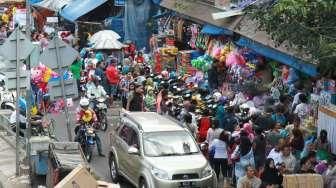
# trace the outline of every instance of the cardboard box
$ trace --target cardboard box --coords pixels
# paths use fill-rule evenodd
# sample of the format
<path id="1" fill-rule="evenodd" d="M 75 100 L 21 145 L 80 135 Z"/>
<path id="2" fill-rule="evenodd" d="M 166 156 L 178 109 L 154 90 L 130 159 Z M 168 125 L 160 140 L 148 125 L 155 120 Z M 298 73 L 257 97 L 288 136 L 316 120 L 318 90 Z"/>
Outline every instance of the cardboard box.
<path id="1" fill-rule="evenodd" d="M 54 187 L 57 188 L 72 188 L 76 187 L 81 188 L 94 188 L 98 187 L 98 184 L 95 178 L 91 175 L 89 171 L 81 165 L 80 165 L 72 171 Z"/>

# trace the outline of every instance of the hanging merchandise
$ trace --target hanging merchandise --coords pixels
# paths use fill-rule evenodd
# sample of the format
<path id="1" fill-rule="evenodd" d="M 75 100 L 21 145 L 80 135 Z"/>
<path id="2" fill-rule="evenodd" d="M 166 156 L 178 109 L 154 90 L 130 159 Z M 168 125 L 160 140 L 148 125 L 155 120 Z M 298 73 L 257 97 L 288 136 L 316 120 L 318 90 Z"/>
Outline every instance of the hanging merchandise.
<path id="1" fill-rule="evenodd" d="M 210 56 L 206 54 L 203 56 L 201 56 L 196 59 L 192 60 L 191 62 L 192 66 L 198 69 L 198 70 L 202 70 L 202 71 L 206 72 L 208 71 L 210 67 L 213 62 L 213 58 Z"/>
<path id="2" fill-rule="evenodd" d="M 192 24 L 190 27 L 191 33 L 191 35 L 192 33 L 191 38 L 189 42 L 189 46 L 193 49 L 197 48 L 196 47 L 196 41 L 199 33 L 199 29 L 197 24 Z"/>
<path id="3" fill-rule="evenodd" d="M 38 65 L 38 66 L 31 69 L 31 81 L 33 86 L 31 87 L 35 89 L 35 93 L 37 93 L 38 90 L 42 90 L 43 93 L 47 93 L 48 90 L 47 87 L 48 82 L 53 78 L 54 79 L 58 77 L 59 77 L 59 75 L 46 66 L 42 64 Z"/>
<path id="4" fill-rule="evenodd" d="M 247 65 L 246 64 L 246 62 L 243 56 L 239 54 L 237 50 L 230 52 L 226 58 L 226 66 L 230 67 L 234 65 L 243 66 Z"/>
<path id="5" fill-rule="evenodd" d="M 200 49 L 205 51 L 206 49 L 207 51 L 207 44 L 209 43 L 210 37 L 208 35 L 200 34 L 197 36 L 196 43 L 196 47 Z"/>

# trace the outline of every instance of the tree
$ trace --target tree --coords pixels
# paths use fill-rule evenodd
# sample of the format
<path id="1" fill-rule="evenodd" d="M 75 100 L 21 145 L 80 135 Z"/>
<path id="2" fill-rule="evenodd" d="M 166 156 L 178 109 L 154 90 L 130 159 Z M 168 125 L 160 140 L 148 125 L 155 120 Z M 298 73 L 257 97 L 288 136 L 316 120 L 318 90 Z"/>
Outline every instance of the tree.
<path id="1" fill-rule="evenodd" d="M 278 0 L 276 3 L 269 6 L 257 7 L 252 8 L 251 14 L 254 19 L 258 20 L 260 29 L 264 30 L 271 35 L 272 38 L 278 45 L 286 41 L 293 47 L 306 54 L 309 54 L 309 58 L 312 63 L 318 63 L 318 69 L 321 75 L 329 77 L 336 78 L 336 0 Z"/>

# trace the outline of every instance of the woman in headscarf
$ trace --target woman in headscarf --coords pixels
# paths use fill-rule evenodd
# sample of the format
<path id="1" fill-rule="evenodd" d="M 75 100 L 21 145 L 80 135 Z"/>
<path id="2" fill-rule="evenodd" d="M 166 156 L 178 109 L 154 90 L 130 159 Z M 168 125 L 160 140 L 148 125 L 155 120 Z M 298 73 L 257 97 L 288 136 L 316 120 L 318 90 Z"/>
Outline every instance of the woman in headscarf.
<path id="1" fill-rule="evenodd" d="M 246 166 L 250 165 L 254 167 L 255 165 L 254 158 L 251 141 L 250 140 L 249 138 L 245 136 L 241 136 L 240 139 L 240 143 L 238 147 L 237 147 L 232 155 L 232 158 L 235 162 L 236 160 L 235 167 L 235 174 L 236 180 L 237 180 L 245 175 L 245 170 Z"/>
<path id="2" fill-rule="evenodd" d="M 247 135 L 247 136 L 250 140 L 252 143 L 255 137 L 255 134 L 253 130 L 252 125 L 250 123 L 246 123 L 243 125 L 243 129 Z"/>
<path id="3" fill-rule="evenodd" d="M 262 185 L 266 187 L 267 187 L 271 186 L 275 188 L 280 187 L 283 178 L 281 174 L 279 173 L 278 169 L 277 169 L 273 159 L 269 158 L 266 161 L 265 165 L 264 170 L 261 175 Z"/>

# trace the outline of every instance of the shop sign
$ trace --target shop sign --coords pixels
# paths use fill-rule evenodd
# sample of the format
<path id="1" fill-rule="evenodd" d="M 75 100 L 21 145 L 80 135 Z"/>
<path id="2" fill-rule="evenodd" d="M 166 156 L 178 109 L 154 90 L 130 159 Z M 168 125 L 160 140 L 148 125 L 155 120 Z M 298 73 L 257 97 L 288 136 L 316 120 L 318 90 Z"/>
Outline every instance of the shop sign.
<path id="1" fill-rule="evenodd" d="M 58 17 L 47 17 L 47 23 L 58 23 Z"/>
<path id="2" fill-rule="evenodd" d="M 15 13 L 13 15 L 14 25 L 14 27 L 16 23 L 17 24 L 21 26 L 25 26 L 26 24 L 26 9 L 16 9 Z"/>

